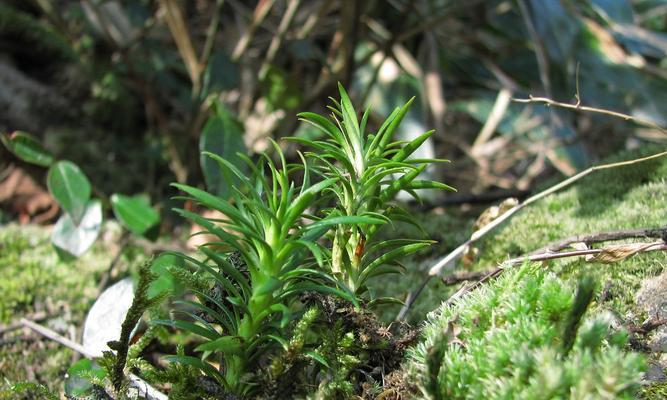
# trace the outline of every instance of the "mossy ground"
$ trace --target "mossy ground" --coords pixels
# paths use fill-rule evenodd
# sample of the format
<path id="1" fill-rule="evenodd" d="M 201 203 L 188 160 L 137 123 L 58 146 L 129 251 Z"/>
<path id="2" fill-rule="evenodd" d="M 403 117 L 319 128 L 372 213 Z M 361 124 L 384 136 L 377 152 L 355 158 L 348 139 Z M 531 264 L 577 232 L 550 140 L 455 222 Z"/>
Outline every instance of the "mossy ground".
<path id="1" fill-rule="evenodd" d="M 489 233 L 479 246 L 481 252 L 478 261 L 469 269 L 482 270 L 493 268 L 506 259 L 523 255 L 556 241 L 570 236 L 617 230 L 664 227 L 667 221 L 667 156 L 639 164 L 593 173 L 563 191 L 545 198 L 525 209 L 496 230 Z M 611 264 L 588 263 L 581 259 L 572 258 L 542 263 L 541 267 L 554 273 L 567 284 L 572 284 L 583 275 L 591 276 L 597 283 L 598 289 L 589 313 L 594 314 L 604 310 L 610 311 L 627 324 L 639 325 L 648 317 L 635 306 L 635 298 L 643 280 L 661 273 L 667 265 L 667 256 L 662 251 L 632 256 L 625 260 Z M 661 147 L 646 147 L 635 151 L 623 153 L 604 162 L 610 162 L 633 159 L 663 151 Z M 447 290 L 438 289 L 438 294 L 429 293 L 433 288 L 426 288 L 421 308 L 437 308 L 437 304 L 429 303 L 451 293 L 451 288 Z M 397 280 L 392 290 L 398 293 L 405 290 L 405 285 L 416 285 L 414 279 Z M 655 392 L 652 386 L 642 390 L 643 398 L 660 398 L 651 395 Z M 432 224 L 438 225 L 438 216 L 428 217 Z M 599 296 L 603 286 L 606 293 L 604 302 Z M 449 229 L 446 224 L 442 224 L 444 231 Z M 446 247 L 454 247 L 460 240 Z M 664 389 L 656 386 L 658 392 Z"/>
<path id="2" fill-rule="evenodd" d="M 592 173 L 561 193 L 552 195 L 525 209 L 498 230 L 489 234 L 481 247 L 481 256 L 475 268 L 491 268 L 508 258 L 520 256 L 545 246 L 552 242 L 571 236 L 630 229 L 657 228 L 667 226 L 667 156 L 635 165 Z M 553 269 L 561 278 L 574 279 L 583 274 L 589 274 L 602 286 L 606 286 L 608 302 L 603 306 L 611 309 L 625 317 L 642 317 L 634 311 L 634 298 L 644 278 L 659 274 L 667 265 L 667 255 L 659 252 L 637 255 L 613 264 L 588 263 L 579 257 L 545 263 L 543 267 Z M 664 149 L 649 147 L 636 151 L 623 153 L 606 161 L 612 162 L 648 156 Z"/>
<path id="3" fill-rule="evenodd" d="M 664 226 L 667 220 L 667 158 L 591 174 L 568 189 L 548 197 L 523 210 L 503 226 L 488 235 L 480 245 L 481 257 L 471 268 L 482 270 L 493 267 L 506 258 L 522 255 L 562 238 L 577 234 L 585 234 L 603 231 Z M 0 230 L 0 323 L 6 324 L 20 317 L 45 308 L 66 305 L 61 320 L 67 326 L 81 327 L 86 312 L 94 300 L 99 279 L 106 270 L 113 255 L 113 241 L 100 240 L 84 258 L 69 263 L 59 260 L 49 242 L 48 231 L 43 228 L 5 225 Z M 667 256 L 661 252 L 632 256 L 625 261 L 608 265 L 587 263 L 582 260 L 569 259 L 546 263 L 542 267 L 550 269 L 563 279 L 573 281 L 583 274 L 589 274 L 611 294 L 603 304 L 594 303 L 592 312 L 608 308 L 630 322 L 641 323 L 646 316 L 634 308 L 634 298 L 643 278 L 659 274 L 667 264 Z M 5 341 L 0 348 L 0 383 L 4 385 L 25 380 L 33 380 L 44 384 L 57 393 L 61 391 L 64 374 L 74 355 L 54 342 L 4 336 Z M 406 263 L 408 274 L 401 277 L 391 276 L 373 284 L 378 296 L 391 295 L 401 298 L 419 283 L 430 266 L 469 236 L 472 230 L 473 216 L 446 211 L 442 213 L 416 214 L 430 238 L 438 241 L 427 254 L 418 255 Z M 433 310 L 457 288 L 444 285 L 440 279 L 431 279 L 409 316 L 413 322 L 422 320 L 427 312 Z M 660 151 L 660 148 L 646 148 L 639 151 L 622 154 L 609 161 L 630 159 Z M 389 322 L 396 314 L 398 308 L 386 308 L 381 317 Z M 643 390 L 646 396 L 664 389 L 657 387 Z M 138 254 L 129 251 L 130 259 Z M 130 264 L 126 258 L 124 267 Z"/>
<path id="4" fill-rule="evenodd" d="M 42 227 L 5 225 L 0 228 L 0 316 L 0 324 L 5 325 L 37 312 L 44 312 L 54 315 L 45 324 L 64 336 L 79 335 L 87 312 L 96 297 L 99 280 L 107 270 L 116 250 L 117 229 L 108 226 L 91 250 L 79 259 L 69 262 L 61 261 L 50 243 L 49 231 Z M 65 373 L 77 355 L 59 344 L 20 329 L 0 338 L 0 398 L 5 387 L 24 380 L 43 384 L 56 393 L 62 392 Z M 118 266 L 117 272 L 122 273 L 140 253 L 137 249 L 128 249 Z"/>
<path id="5" fill-rule="evenodd" d="M 472 270 L 487 270 L 510 258 L 523 255 L 569 236 L 617 230 L 664 227 L 667 222 L 667 156 L 658 159 L 616 169 L 594 172 L 562 191 L 547 197 L 522 210 L 503 225 L 488 234 L 477 246 L 480 250 L 479 259 L 467 269 Z M 576 278 L 581 274 L 592 274 L 600 286 L 607 285 L 609 307 L 624 315 L 633 312 L 634 297 L 643 279 L 660 273 L 667 264 L 667 257 L 663 252 L 637 255 L 611 265 L 586 263 L 583 259 L 567 259 L 545 263 L 545 268 L 551 268 L 563 278 Z M 427 238 L 438 241 L 428 252 L 406 260 L 407 274 L 399 278 L 390 276 L 373 284 L 379 296 L 395 296 L 401 299 L 419 284 L 430 267 L 470 236 L 475 218 L 456 211 L 447 210 L 443 213 L 420 214 L 415 216 L 425 229 Z M 431 279 L 407 316 L 413 322 L 423 320 L 425 315 L 450 296 L 456 288 L 444 285 L 440 279 Z M 604 161 L 609 162 L 634 159 L 662 151 L 660 147 L 651 146 L 636 151 L 626 152 Z M 389 320 L 396 315 L 397 308 L 387 308 L 383 313 L 383 319 Z"/>

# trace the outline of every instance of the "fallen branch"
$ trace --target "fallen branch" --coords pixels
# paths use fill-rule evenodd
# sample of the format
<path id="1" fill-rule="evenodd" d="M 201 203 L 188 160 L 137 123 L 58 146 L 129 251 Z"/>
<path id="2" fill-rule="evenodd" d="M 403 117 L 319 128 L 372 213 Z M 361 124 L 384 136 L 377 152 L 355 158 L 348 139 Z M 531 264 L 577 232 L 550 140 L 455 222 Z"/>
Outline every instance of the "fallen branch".
<path id="1" fill-rule="evenodd" d="M 90 359 L 94 359 L 96 356 L 81 345 L 67 338 L 60 335 L 54 331 L 41 325 L 27 319 L 23 318 L 19 321 L 22 325 L 40 334 L 41 335 L 59 343 L 81 354 Z M 167 396 L 156 389 L 140 378 L 135 375 L 130 373 L 128 376 L 128 380 L 133 387 L 137 388 L 140 396 L 149 400 L 168 400 Z"/>
<path id="2" fill-rule="evenodd" d="M 612 245 L 597 249 L 571 250 L 573 251 L 553 252 L 549 251 L 541 253 L 516 258 L 503 262 L 499 268 L 506 268 L 526 262 L 539 262 L 562 258 L 587 256 L 587 261 L 594 262 L 611 263 L 621 261 L 630 256 L 641 252 L 662 251 L 667 250 L 667 244 L 662 241 L 647 243 L 632 243 L 617 245 Z"/>
<path id="3" fill-rule="evenodd" d="M 663 133 L 667 134 L 667 129 L 653 122 L 626 114 L 614 111 L 587 106 L 582 106 L 578 100 L 577 103 L 573 104 L 558 102 L 546 97 L 535 97 L 530 94 L 528 99 L 512 99 L 512 101 L 519 103 L 539 103 L 544 104 L 547 106 L 553 106 L 562 108 L 575 110 L 595 113 L 607 115 L 620 118 L 644 126 L 659 130 Z"/>
<path id="4" fill-rule="evenodd" d="M 632 333 L 637 333 L 635 334 L 645 335 L 658 328 L 663 325 L 667 324 L 667 318 L 659 318 L 655 317 L 655 318 L 650 319 L 639 326 L 629 325 L 628 330 Z"/>
<path id="5" fill-rule="evenodd" d="M 589 244 L 602 242 L 635 238 L 661 238 L 667 243 L 667 226 L 662 228 L 649 229 L 622 230 L 597 233 L 586 235 L 577 235 L 562 239 L 530 253 L 530 255 L 546 252 L 557 252 L 566 248 L 575 243 L 582 243 Z"/>
<path id="6" fill-rule="evenodd" d="M 472 234 L 470 238 L 447 255 L 438 262 L 430 269 L 428 274 L 417 289 L 410 293 L 407 298 L 405 304 L 401 309 L 396 319 L 401 321 L 405 316 L 416 299 L 421 293 L 432 277 L 440 274 L 444 268 L 455 263 L 463 254 L 467 248 L 522 209 L 531 204 L 570 185 L 595 171 L 610 169 L 632 165 L 647 161 L 656 159 L 667 155 L 667 151 L 641 158 L 625 161 L 612 163 L 591 167 L 541 192 L 530 197 L 523 202 L 510 209 L 496 219 L 491 222 Z"/>
<path id="7" fill-rule="evenodd" d="M 633 243 L 622 245 L 614 245 L 596 249 L 579 250 L 556 253 L 550 252 L 520 257 L 508 260 L 504 262 L 493 270 L 487 271 L 481 273 L 482 277 L 477 281 L 471 283 L 467 281 L 458 291 L 444 302 L 443 305 L 450 305 L 459 298 L 477 288 L 487 281 L 495 278 L 499 276 L 510 267 L 516 265 L 526 262 L 538 262 L 561 258 L 587 256 L 594 256 L 589 262 L 596 262 L 609 263 L 622 260 L 630 256 L 641 252 L 662 251 L 667 251 L 667 244 L 663 241 L 648 243 Z M 641 333 L 643 329 L 648 332 L 644 326 L 650 327 L 654 326 L 645 324 L 636 331 Z M 654 329 L 658 326 L 651 328 Z"/>
<path id="8" fill-rule="evenodd" d="M 442 281 L 447 285 L 454 285 L 454 284 L 466 281 L 475 281 L 479 280 L 491 272 L 493 271 L 491 270 L 487 271 L 471 271 L 457 272 L 443 276 Z"/>
<path id="9" fill-rule="evenodd" d="M 19 329 L 24 326 L 19 319 L 19 321 L 15 321 L 5 326 L 0 326 L 0 336 L 13 331 Z M 42 321 L 51 317 L 52 315 L 48 314 L 45 312 L 38 312 L 30 315 L 30 320 L 35 321 Z"/>

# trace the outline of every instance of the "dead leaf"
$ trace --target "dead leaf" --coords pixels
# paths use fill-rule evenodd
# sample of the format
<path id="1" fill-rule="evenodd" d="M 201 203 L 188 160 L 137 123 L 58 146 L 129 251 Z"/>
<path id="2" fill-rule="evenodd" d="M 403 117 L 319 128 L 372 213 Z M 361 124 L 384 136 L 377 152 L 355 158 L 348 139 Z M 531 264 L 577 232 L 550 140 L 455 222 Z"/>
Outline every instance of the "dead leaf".
<path id="1" fill-rule="evenodd" d="M 652 243 L 632 243 L 606 246 L 600 250 L 602 251 L 591 258 L 590 262 L 613 263 L 621 261 L 637 253 L 644 251 L 651 247 L 662 244 L 662 242 L 656 242 Z"/>
<path id="2" fill-rule="evenodd" d="M 0 183 L 0 204 L 17 213 L 21 224 L 34 223 L 42 224 L 50 221 L 58 214 L 59 208 L 57 203 L 50 194 L 39 185 L 35 181 L 32 177 L 21 168 L 10 166 L 5 178 Z"/>

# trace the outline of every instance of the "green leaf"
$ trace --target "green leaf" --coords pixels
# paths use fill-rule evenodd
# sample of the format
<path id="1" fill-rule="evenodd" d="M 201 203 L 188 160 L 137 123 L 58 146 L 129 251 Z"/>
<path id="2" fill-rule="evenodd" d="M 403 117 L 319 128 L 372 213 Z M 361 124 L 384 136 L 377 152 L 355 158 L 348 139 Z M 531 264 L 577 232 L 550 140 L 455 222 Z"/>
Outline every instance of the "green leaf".
<path id="1" fill-rule="evenodd" d="M 106 371 L 95 362 L 88 359 L 81 359 L 69 367 L 67 371 L 67 378 L 64 385 L 65 393 L 69 396 L 75 396 L 75 397 L 88 395 L 93 386 L 92 378 L 103 379 L 106 375 Z"/>
<path id="2" fill-rule="evenodd" d="M 305 229 L 310 230 L 317 229 L 325 226 L 348 225 L 354 225 L 369 224 L 374 225 L 387 223 L 383 219 L 365 216 L 338 216 L 324 219 L 311 224 L 305 227 Z"/>
<path id="3" fill-rule="evenodd" d="M 370 277 L 376 275 L 375 270 L 384 264 L 390 263 L 400 257 L 403 257 L 430 246 L 432 242 L 423 241 L 418 243 L 409 244 L 398 247 L 381 255 L 366 266 L 360 276 L 358 281 L 363 282 Z"/>
<path id="4" fill-rule="evenodd" d="M 175 255 L 167 253 L 164 253 L 155 258 L 151 265 L 151 270 L 157 277 L 149 286 L 147 294 L 150 299 L 165 293 L 178 294 L 182 291 L 182 286 L 174 276 L 169 271 L 169 267 L 176 266 L 181 266 L 184 264 L 181 258 Z"/>
<path id="5" fill-rule="evenodd" d="M 321 364 L 327 368 L 331 368 L 326 360 L 326 359 L 319 354 L 313 351 L 309 351 L 305 353 L 305 357 L 306 356 L 316 361 Z"/>
<path id="6" fill-rule="evenodd" d="M 61 216 L 54 228 L 51 237 L 52 244 L 58 248 L 70 254 L 75 257 L 81 256 L 94 242 L 99 234 L 103 218 L 101 202 L 97 200 L 91 200 L 85 208 L 82 218 L 77 225 L 67 212 Z"/>
<path id="7" fill-rule="evenodd" d="M 50 192 L 63 209 L 70 215 L 75 224 L 78 224 L 82 218 L 91 195 L 91 186 L 86 176 L 77 165 L 69 161 L 59 161 L 51 166 L 48 173 L 47 180 L 47 184 Z"/>
<path id="8" fill-rule="evenodd" d="M 269 279 L 264 283 L 256 288 L 254 295 L 259 296 L 265 295 L 273 292 L 279 288 L 282 284 L 281 281 L 273 277 L 269 277 Z"/>
<path id="9" fill-rule="evenodd" d="M 394 304 L 401 305 L 405 305 L 405 303 L 401 300 L 396 298 L 390 297 L 382 297 L 374 299 L 367 303 L 367 307 L 370 309 L 374 309 L 381 306 L 386 305 Z"/>
<path id="10" fill-rule="evenodd" d="M 190 322 L 177 320 L 153 320 L 152 324 L 160 325 L 185 330 L 197 335 L 204 337 L 211 340 L 215 340 L 219 337 L 218 333 L 212 330 L 208 329 L 196 324 Z"/>
<path id="11" fill-rule="evenodd" d="M 202 352 L 207 351 L 220 352 L 226 355 L 242 355 L 242 345 L 240 337 L 236 336 L 224 336 L 211 341 L 200 345 L 195 349 Z"/>
<path id="12" fill-rule="evenodd" d="M 113 211 L 116 218 L 120 223 L 132 232 L 140 236 L 145 236 L 146 233 L 160 221 L 160 216 L 157 210 L 152 208 L 147 197 L 142 195 L 128 196 L 117 194 L 113 194 L 110 199 Z"/>
<path id="13" fill-rule="evenodd" d="M 207 152 L 215 154 L 227 160 L 242 171 L 247 171 L 246 165 L 236 153 L 245 154 L 247 151 L 243 139 L 244 130 L 241 124 L 223 107 L 218 105 L 218 112 L 209 119 L 204 128 L 199 141 L 199 152 Z M 225 199 L 230 197 L 232 187 L 238 184 L 239 180 L 220 167 L 217 162 L 202 153 L 200 157 L 200 163 L 207 187 L 209 191 Z"/>
<path id="14" fill-rule="evenodd" d="M 10 134 L 1 134 L 0 139 L 7 149 L 20 159 L 29 163 L 41 166 L 48 167 L 54 162 L 54 158 L 41 144 L 35 137 L 27 133 L 19 131 L 17 131 Z"/>
<path id="15" fill-rule="evenodd" d="M 301 102 L 301 94 L 297 82 L 281 69 L 271 65 L 261 81 L 262 90 L 265 95 L 264 97 L 273 109 L 285 109 L 287 110 L 296 108 Z"/>

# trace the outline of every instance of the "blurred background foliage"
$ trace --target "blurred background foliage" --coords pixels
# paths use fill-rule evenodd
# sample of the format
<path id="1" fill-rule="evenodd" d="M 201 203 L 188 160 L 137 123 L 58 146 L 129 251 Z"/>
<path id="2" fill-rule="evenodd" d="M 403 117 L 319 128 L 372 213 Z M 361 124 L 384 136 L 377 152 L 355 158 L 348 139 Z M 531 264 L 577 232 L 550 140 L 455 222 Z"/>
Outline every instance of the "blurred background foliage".
<path id="1" fill-rule="evenodd" d="M 146 193 L 153 199 L 165 201 L 173 194 L 167 183 L 205 184 L 220 195 L 228 192 L 227 181 L 199 156 L 199 150 L 211 150 L 233 158 L 237 151 L 254 154 L 268 149 L 267 138 L 318 134 L 297 122 L 296 111 L 322 111 L 338 80 L 350 89 L 355 104 L 372 106 L 372 123 L 380 122 L 393 108 L 417 96 L 400 134 L 408 138 L 435 127 L 437 133 L 424 147 L 422 156 L 452 159 L 452 165 L 429 172 L 461 191 L 445 201 L 468 198 L 467 194 L 526 192 L 548 177 L 572 173 L 613 152 L 651 142 L 665 143 L 661 131 L 598 115 L 512 102 L 512 98 L 544 96 L 563 102 L 613 109 L 659 125 L 666 125 L 667 0 L 468 0 L 373 1 L 229 0 L 107 0 L 3 0 L 0 9 L 0 131 L 24 130 L 35 134 L 57 158 L 71 160 L 80 165 L 100 193 Z M 14 161 L 6 151 L 2 156 L 3 168 Z M 11 198 L 11 193 L 0 193 L 1 202 Z M 280 143 L 294 157 L 292 145 Z"/>

